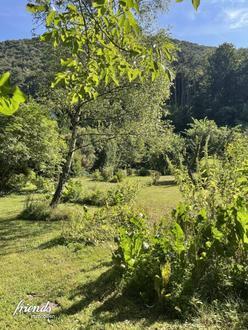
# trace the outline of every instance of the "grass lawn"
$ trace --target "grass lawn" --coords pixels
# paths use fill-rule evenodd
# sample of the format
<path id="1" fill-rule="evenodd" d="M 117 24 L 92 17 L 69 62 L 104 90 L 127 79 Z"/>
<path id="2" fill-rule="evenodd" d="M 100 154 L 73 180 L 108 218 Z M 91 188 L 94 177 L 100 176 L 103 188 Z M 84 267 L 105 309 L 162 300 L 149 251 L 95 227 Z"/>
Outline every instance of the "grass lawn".
<path id="1" fill-rule="evenodd" d="M 22 210 L 25 196 L 8 196 L 0 199 L 0 329 L 40 329 L 170 329 L 224 329 L 223 326 L 211 326 L 211 318 L 203 317 L 200 324 L 182 324 L 166 321 L 151 308 L 136 304 L 127 298 L 116 295 L 113 291 L 113 282 L 111 278 L 111 253 L 114 248 L 113 243 L 92 247 L 74 245 L 64 246 L 59 239 L 61 223 L 57 222 L 27 221 L 17 218 L 18 213 Z M 171 185 L 171 178 L 161 178 L 161 185 L 141 188 L 136 204 L 144 208 L 153 216 L 163 214 L 176 204 L 180 197 L 177 187 Z M 48 301 L 54 305 L 53 313 L 54 318 L 50 320 L 35 318 L 27 314 L 12 315 L 20 299 L 24 301 L 26 305 L 40 305 Z M 96 183 L 87 179 L 83 179 L 87 187 L 93 187 Z M 106 186 L 112 184 L 97 183 L 98 187 L 106 190 Z M 143 184 L 149 178 L 142 178 Z"/>
<path id="2" fill-rule="evenodd" d="M 181 197 L 178 187 L 175 184 L 172 176 L 162 176 L 156 186 L 150 186 L 151 181 L 151 177 L 128 177 L 126 181 L 133 182 L 138 182 L 141 188 L 141 189 L 136 199 L 135 204 L 138 208 L 143 210 L 153 219 L 157 219 L 164 215 L 166 215 L 171 209 L 177 205 Z M 83 185 L 88 189 L 96 189 L 100 190 L 105 191 L 111 188 L 117 184 L 112 183 L 100 182 L 93 181 L 89 178 L 84 177 L 82 180 Z"/>

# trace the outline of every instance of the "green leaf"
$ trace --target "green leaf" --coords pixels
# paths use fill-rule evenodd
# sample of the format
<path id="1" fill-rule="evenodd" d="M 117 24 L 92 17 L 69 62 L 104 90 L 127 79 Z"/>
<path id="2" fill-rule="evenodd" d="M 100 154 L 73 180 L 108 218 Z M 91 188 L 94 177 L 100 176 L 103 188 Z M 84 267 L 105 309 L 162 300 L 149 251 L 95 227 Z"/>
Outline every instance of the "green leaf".
<path id="1" fill-rule="evenodd" d="M 12 88 L 10 85 L 10 74 L 11 73 L 7 72 L 0 77 L 0 113 L 4 114 L 5 115 L 11 115 L 18 110 L 20 104 L 25 102 L 26 98 L 22 91 L 17 87 Z"/>
<path id="2" fill-rule="evenodd" d="M 215 227 L 213 225 L 212 228 L 211 228 L 213 236 L 216 240 L 221 241 L 222 237 L 223 239 L 224 234 Z"/>
<path id="3" fill-rule="evenodd" d="M 56 13 L 56 11 L 55 10 L 51 10 L 46 19 L 46 25 L 49 27 L 52 23 L 54 20 Z"/>
<path id="4" fill-rule="evenodd" d="M 9 83 L 10 73 L 8 72 L 4 73 L 0 78 L 0 87 L 1 87 L 7 84 L 9 85 Z"/>
<path id="5" fill-rule="evenodd" d="M 192 0 L 192 3 L 195 9 L 197 10 L 200 4 L 200 0 Z M 176 2 L 179 2 L 177 3 L 182 2 L 185 0 L 176 0 Z"/>
<path id="6" fill-rule="evenodd" d="M 175 252 L 179 253 L 179 254 L 185 250 L 184 241 L 184 237 L 185 239 L 184 233 L 181 227 L 178 223 L 175 223 L 174 228 L 173 227 L 172 231 L 174 238 L 173 246 L 175 251 Z"/>
<path id="7" fill-rule="evenodd" d="M 28 3 L 26 7 L 27 11 L 33 14 L 48 10 L 48 6 L 46 5 L 36 5 L 29 3 Z"/>
<path id="8" fill-rule="evenodd" d="M 19 87 L 15 87 L 14 90 L 12 99 L 16 102 L 20 104 L 25 102 L 26 101 L 26 97 L 24 93 L 21 91 Z"/>
<path id="9" fill-rule="evenodd" d="M 197 10 L 200 4 L 200 0 L 192 0 L 192 3 L 195 9 Z"/>

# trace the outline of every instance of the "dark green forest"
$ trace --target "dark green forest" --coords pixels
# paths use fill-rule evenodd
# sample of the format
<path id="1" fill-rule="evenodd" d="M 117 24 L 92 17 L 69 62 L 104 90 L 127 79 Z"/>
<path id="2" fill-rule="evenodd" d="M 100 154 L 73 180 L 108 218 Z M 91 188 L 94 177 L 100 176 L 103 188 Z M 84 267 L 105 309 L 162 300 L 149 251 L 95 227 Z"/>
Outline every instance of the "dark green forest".
<path id="1" fill-rule="evenodd" d="M 236 49 L 233 45 L 225 43 L 217 48 L 202 46 L 188 42 L 175 40 L 177 47 L 177 60 L 174 64 L 174 69 L 176 75 L 169 100 L 166 100 L 164 106 L 169 112 L 166 118 L 171 120 L 177 131 L 183 131 L 193 118 L 200 119 L 207 118 L 213 120 L 219 125 L 230 126 L 241 125 L 246 127 L 248 122 L 248 110 L 247 106 L 248 102 L 247 80 L 248 66 L 248 49 Z M 21 87 L 26 94 L 36 99 L 45 96 L 49 98 L 51 91 L 50 86 L 60 66 L 58 51 L 48 44 L 39 41 L 39 39 L 34 38 L 29 40 L 6 41 L 0 43 L 0 74 L 6 71 L 12 72 L 13 82 Z"/>

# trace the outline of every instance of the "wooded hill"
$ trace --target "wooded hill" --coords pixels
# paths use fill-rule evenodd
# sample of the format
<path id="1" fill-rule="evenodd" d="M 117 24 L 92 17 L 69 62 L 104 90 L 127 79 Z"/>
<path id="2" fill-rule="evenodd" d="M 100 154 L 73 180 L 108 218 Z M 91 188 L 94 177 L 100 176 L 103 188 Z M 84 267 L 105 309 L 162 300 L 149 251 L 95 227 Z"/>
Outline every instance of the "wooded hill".
<path id="1" fill-rule="evenodd" d="M 191 120 L 192 117 L 200 119 L 205 117 L 215 120 L 218 125 L 224 125 L 233 126 L 239 124 L 246 126 L 248 122 L 248 91 L 247 87 L 248 79 L 248 51 L 245 49 L 235 49 L 231 44 L 224 44 L 217 48 L 203 46 L 188 42 L 175 40 L 178 47 L 178 62 L 175 63 L 176 77 L 174 86 L 171 92 L 171 97 L 166 106 L 170 108 L 170 113 L 169 117 L 173 122 L 178 131 L 183 130 Z M 29 40 L 7 41 L 0 43 L 0 73 L 7 71 L 12 72 L 12 80 L 22 88 L 26 94 L 36 98 L 41 95 L 43 96 L 49 94 L 50 84 L 56 71 L 59 67 L 59 58 L 53 48 L 48 44 L 42 43 L 38 39 L 34 38 Z"/>

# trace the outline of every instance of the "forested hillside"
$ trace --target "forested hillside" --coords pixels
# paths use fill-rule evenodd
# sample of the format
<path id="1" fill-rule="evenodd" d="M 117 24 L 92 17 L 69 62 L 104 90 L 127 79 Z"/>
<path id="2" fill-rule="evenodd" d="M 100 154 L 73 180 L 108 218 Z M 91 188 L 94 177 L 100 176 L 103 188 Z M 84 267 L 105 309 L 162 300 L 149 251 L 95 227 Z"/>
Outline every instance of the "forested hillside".
<path id="1" fill-rule="evenodd" d="M 192 117 L 199 119 L 206 117 L 215 120 L 217 124 L 222 125 L 234 126 L 238 124 L 242 124 L 246 126 L 248 122 L 248 93 L 247 89 L 248 57 L 248 51 L 245 49 L 236 50 L 231 44 L 224 44 L 218 48 L 202 46 L 188 42 L 174 40 L 178 48 L 177 56 L 178 60 L 175 64 L 176 77 L 174 86 L 171 92 L 171 97 L 167 105 L 170 110 L 169 120 L 171 118 L 175 126 L 178 131 L 185 129 L 188 123 L 192 121 Z M 7 41 L 0 43 L 0 73 L 7 71 L 12 72 L 13 81 L 19 85 L 29 95 L 36 97 L 49 93 L 50 85 L 55 73 L 59 66 L 59 56 L 56 56 L 56 52 L 49 44 L 43 43 L 35 38 L 31 40 Z"/>
<path id="2" fill-rule="evenodd" d="M 41 93 L 45 87 L 47 87 L 54 77 L 54 73 L 59 63 L 59 59 L 56 55 L 52 46 L 48 44 L 41 42 L 37 38 L 14 41 L 6 41 L 0 43 L 0 74 L 9 70 L 12 74 L 12 81 L 20 86 L 27 95 L 36 96 Z"/>

